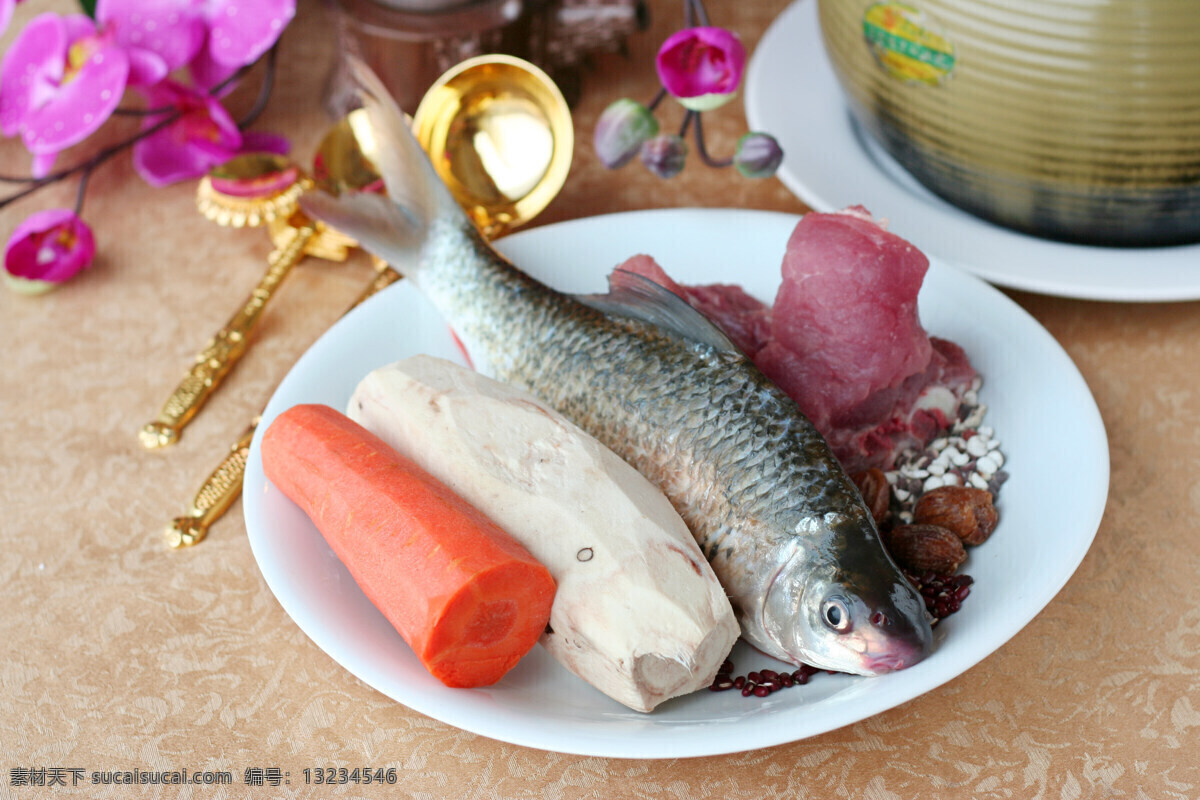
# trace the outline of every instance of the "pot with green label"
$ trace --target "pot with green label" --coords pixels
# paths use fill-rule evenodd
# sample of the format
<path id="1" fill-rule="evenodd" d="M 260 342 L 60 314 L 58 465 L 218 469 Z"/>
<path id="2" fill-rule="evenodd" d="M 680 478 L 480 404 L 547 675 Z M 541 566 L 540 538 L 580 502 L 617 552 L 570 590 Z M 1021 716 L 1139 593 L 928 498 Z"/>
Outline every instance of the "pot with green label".
<path id="1" fill-rule="evenodd" d="M 1200 1 L 1182 0 L 818 0 L 824 42 L 855 117 L 880 144 L 925 186 L 960 208 L 996 223 L 1039 236 L 1089 244 L 1143 246 L 1200 242 Z"/>

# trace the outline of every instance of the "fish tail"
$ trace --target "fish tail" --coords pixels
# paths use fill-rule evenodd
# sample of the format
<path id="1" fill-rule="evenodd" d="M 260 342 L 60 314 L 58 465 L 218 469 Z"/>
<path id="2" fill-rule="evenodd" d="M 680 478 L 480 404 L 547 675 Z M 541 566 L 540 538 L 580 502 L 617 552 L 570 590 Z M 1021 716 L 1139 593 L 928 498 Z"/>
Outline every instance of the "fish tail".
<path id="1" fill-rule="evenodd" d="M 350 71 L 367 114 L 350 118 L 351 128 L 360 147 L 383 179 L 386 195 L 367 192 L 348 192 L 337 196 L 321 191 L 308 192 L 301 199 L 301 207 L 307 214 L 356 239 L 364 248 L 383 259 L 407 277 L 413 277 L 421 262 L 418 254 L 436 220 L 447 217 L 460 218 L 464 224 L 470 224 L 412 132 L 409 123 L 380 80 L 365 63 L 350 56 Z"/>

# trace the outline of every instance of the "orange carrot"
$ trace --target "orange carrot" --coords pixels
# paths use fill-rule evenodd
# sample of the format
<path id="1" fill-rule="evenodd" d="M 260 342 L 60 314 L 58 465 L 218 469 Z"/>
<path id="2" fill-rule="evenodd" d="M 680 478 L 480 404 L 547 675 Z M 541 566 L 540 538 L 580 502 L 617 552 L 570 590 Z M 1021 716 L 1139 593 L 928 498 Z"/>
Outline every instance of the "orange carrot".
<path id="1" fill-rule="evenodd" d="M 298 405 L 284 412 L 270 425 L 261 443 L 265 476 L 307 513 L 367 596 L 411 646 L 428 671 L 449 687 L 489 686 L 500 678 L 536 643 L 547 623 L 556 586 L 549 572 L 523 546 L 449 488 L 349 418 L 325 405 Z"/>

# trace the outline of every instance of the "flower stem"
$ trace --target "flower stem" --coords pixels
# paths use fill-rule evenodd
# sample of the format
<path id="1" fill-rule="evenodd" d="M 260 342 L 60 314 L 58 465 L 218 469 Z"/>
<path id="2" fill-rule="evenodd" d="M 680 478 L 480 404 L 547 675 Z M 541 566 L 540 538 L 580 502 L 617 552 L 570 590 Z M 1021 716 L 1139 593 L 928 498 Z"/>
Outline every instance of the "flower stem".
<path id="1" fill-rule="evenodd" d="M 278 44 L 268 50 L 264 74 L 258 95 L 252 108 L 239 122 L 238 127 L 243 129 L 249 126 L 265 109 L 274 85 Z"/>
<path id="2" fill-rule="evenodd" d="M 685 114 L 679 133 L 680 138 L 685 137 L 694 118 L 698 128 L 699 126 L 699 113 L 693 110 L 688 110 Z"/>
<path id="3" fill-rule="evenodd" d="M 694 18 L 698 20 L 700 26 L 709 26 L 709 19 L 703 4 L 702 0 L 685 0 L 685 14 L 690 21 Z M 693 27 L 696 23 L 689 21 L 687 27 Z"/>
<path id="4" fill-rule="evenodd" d="M 140 117 L 148 117 L 170 112 L 176 107 L 172 105 L 144 109 L 122 108 L 118 108 L 113 111 L 113 116 Z"/>
<path id="5" fill-rule="evenodd" d="M 652 100 L 647 106 L 647 109 L 652 113 L 663 100 L 667 95 L 667 91 L 665 88 L 661 88 Z"/>
<path id="6" fill-rule="evenodd" d="M 697 114 L 695 129 L 695 139 L 698 153 L 707 166 L 717 168 L 723 168 L 733 165 L 733 157 L 722 160 L 717 160 L 712 158 L 707 151 L 704 138 L 700 115 Z"/>
<path id="7" fill-rule="evenodd" d="M 82 172 L 77 190 L 74 212 L 77 217 L 81 215 L 87 185 L 92 173 L 94 167 L 89 167 Z"/>
<path id="8" fill-rule="evenodd" d="M 3 178 L 9 181 L 28 181 L 30 185 L 19 191 L 0 200 L 0 209 L 36 191 L 49 183 L 56 182 L 77 173 L 90 171 L 104 161 L 173 123 L 183 115 L 177 111 L 128 139 L 110 146 L 101 150 L 91 157 L 76 165 L 47 175 L 39 179 L 23 179 Z"/>

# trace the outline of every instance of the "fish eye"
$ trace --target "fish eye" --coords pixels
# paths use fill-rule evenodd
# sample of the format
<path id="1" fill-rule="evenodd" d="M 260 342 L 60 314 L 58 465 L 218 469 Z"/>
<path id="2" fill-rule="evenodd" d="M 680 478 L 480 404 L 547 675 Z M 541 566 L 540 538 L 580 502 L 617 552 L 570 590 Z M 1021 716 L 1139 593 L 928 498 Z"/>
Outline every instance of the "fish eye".
<path id="1" fill-rule="evenodd" d="M 838 632 L 847 632 L 851 626 L 851 620 L 848 608 L 843 598 L 835 596 L 824 599 L 821 612 L 823 622 L 831 629 Z"/>

